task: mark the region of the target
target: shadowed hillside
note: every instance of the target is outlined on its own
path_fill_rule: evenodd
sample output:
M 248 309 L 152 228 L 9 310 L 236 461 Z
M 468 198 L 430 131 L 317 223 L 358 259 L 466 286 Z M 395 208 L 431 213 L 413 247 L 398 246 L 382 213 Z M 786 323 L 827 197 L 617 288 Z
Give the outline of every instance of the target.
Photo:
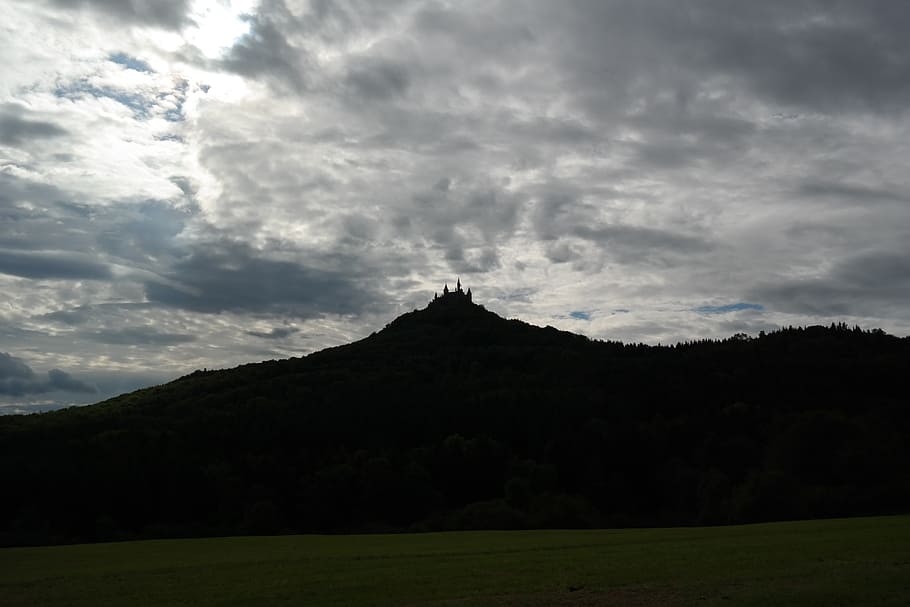
M 664 347 L 593 341 L 578 335 L 499 318 L 458 290 L 432 301 L 427 308 L 403 315 L 367 339 L 300 358 L 246 365 L 225 371 L 199 371 L 175 381 L 90 406 L 36 415 L 0 417 L 0 467 L 4 472 L 4 499 L 0 501 L 0 541 L 6 545 L 189 535 L 489 528 L 692 525 L 910 511 L 910 410 L 904 384 L 910 370 L 910 340 L 844 326 L 791 328 L 754 338 L 744 336 Z

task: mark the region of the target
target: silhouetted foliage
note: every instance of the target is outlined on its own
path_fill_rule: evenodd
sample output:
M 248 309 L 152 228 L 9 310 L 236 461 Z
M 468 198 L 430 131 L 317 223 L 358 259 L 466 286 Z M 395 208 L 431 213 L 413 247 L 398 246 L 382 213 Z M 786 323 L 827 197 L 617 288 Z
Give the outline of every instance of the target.
M 135 392 L 92 406 L 35 415 L 0 417 L 0 468 L 4 473 L 4 495 L 0 503 L 0 543 L 17 544 L 248 533 L 385 531 L 444 529 L 707 524 L 897 512 L 910 510 L 910 414 L 904 381 L 910 370 L 910 340 L 839 325 L 786 329 L 766 334 L 661 347 L 604 342 L 499 317 L 466 299 L 447 296 L 399 318 L 364 340 L 299 358 L 246 365 L 225 371 L 199 371 L 168 384 Z

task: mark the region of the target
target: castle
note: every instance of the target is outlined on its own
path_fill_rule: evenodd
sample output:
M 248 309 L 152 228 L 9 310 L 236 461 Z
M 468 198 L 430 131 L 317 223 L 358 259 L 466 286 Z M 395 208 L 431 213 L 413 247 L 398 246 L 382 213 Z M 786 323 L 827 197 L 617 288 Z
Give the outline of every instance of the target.
M 466 292 L 461 287 L 460 278 L 458 278 L 455 290 L 450 291 L 446 283 L 445 283 L 442 296 L 440 297 L 438 293 L 434 293 L 433 302 L 442 301 L 454 301 L 459 300 L 461 301 L 472 302 L 472 295 L 470 287 Z

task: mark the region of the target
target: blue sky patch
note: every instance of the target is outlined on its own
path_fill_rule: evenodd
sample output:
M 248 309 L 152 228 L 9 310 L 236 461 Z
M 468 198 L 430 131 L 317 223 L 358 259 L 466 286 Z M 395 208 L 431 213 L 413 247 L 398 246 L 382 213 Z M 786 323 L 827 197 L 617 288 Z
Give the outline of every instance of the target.
M 568 314 L 571 318 L 579 320 L 590 321 L 591 319 L 591 315 L 589 312 L 581 311 L 572 311 Z
M 185 80 L 181 80 L 176 84 L 174 92 L 177 99 L 177 107 L 166 111 L 164 117 L 168 122 L 178 122 L 183 121 L 185 117 L 183 113 L 183 105 L 188 87 L 188 82 Z
M 705 314 L 721 314 L 745 310 L 755 310 L 760 311 L 764 309 L 763 305 L 757 304 L 740 302 L 738 303 L 715 306 L 707 305 L 694 308 L 694 311 Z
M 123 53 L 116 53 L 109 55 L 108 59 L 112 62 L 133 70 L 140 72 L 152 73 L 154 72 L 148 64 L 141 60 Z
M 99 98 L 109 98 L 131 109 L 137 119 L 149 119 L 149 110 L 153 105 L 140 93 L 129 93 L 106 87 L 97 87 L 83 80 L 64 86 L 59 86 L 53 91 L 56 97 L 74 100 L 89 95 Z
M 53 92 L 56 97 L 74 100 L 89 96 L 93 96 L 97 98 L 109 98 L 129 108 L 137 120 L 147 120 L 151 117 L 159 102 L 166 99 L 175 106 L 163 111 L 162 117 L 169 122 L 180 122 L 184 120 L 183 107 L 188 86 L 187 81 L 179 81 L 172 91 L 164 91 L 152 96 L 139 93 L 131 93 L 109 87 L 99 87 L 92 84 L 85 78 L 65 85 L 58 85 Z

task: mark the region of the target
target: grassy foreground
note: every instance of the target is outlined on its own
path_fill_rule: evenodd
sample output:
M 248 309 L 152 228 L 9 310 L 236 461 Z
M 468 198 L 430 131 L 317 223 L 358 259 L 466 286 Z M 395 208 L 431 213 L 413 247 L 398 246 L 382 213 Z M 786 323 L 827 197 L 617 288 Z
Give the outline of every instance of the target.
M 298 605 L 437 605 L 441 606 L 510 605 L 819 605 L 910 605 L 910 516 L 898 516 L 708 528 L 433 533 L 405 535 L 248 537 L 147 541 L 108 544 L 0 549 L 0 603 L 6 607 L 25 605 L 217 605 L 221 606 Z

